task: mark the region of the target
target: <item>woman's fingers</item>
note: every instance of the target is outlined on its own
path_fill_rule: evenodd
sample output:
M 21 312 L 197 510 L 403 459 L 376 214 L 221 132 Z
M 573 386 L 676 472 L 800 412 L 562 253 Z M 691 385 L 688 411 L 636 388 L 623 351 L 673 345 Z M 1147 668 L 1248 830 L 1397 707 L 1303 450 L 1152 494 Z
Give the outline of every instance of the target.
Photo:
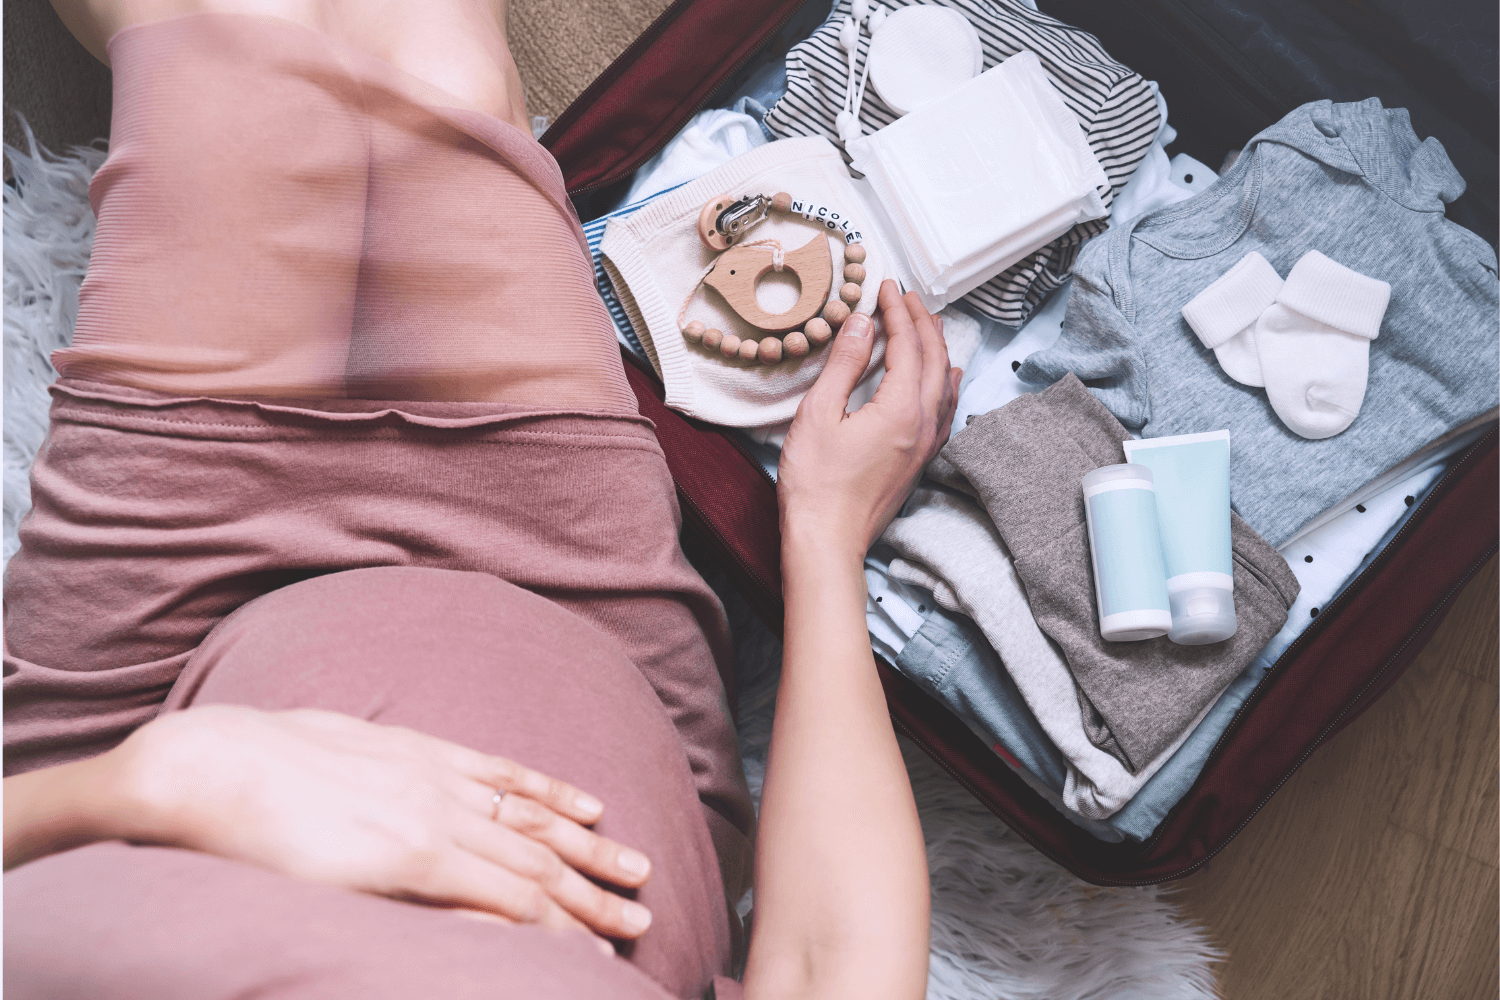
M 960 385 L 963 375 L 963 370 L 955 367 L 950 369 L 942 407 L 939 412 L 939 428 L 937 439 L 939 449 L 946 444 L 952 432 L 952 424 L 956 414 L 956 408 Z
M 426 900 L 465 909 L 492 913 L 516 923 L 537 924 L 557 929 L 573 929 L 588 934 L 602 945 L 601 951 L 609 947 L 585 923 L 567 911 L 536 881 L 467 850 L 455 848 L 446 852 L 440 863 L 422 878 L 416 887 L 416 894 Z
M 861 313 L 853 313 L 843 323 L 829 349 L 829 355 L 823 370 L 805 398 L 804 402 L 825 420 L 835 420 L 842 417 L 847 407 L 850 394 L 863 375 L 872 355 L 874 344 L 874 326 L 872 317 Z
M 633 888 L 643 885 L 651 873 L 650 861 L 643 853 L 619 844 L 557 814 L 539 803 L 520 796 L 505 796 L 500 805 L 499 822 L 547 846 L 571 866 L 584 873 L 612 884 Z
M 880 287 L 879 304 L 886 337 L 885 374 L 873 398 L 884 406 L 893 406 L 896 412 L 916 412 L 919 405 L 923 361 L 919 335 L 916 331 L 905 303 L 893 280 L 887 279 Z
M 351 749 L 369 749 L 373 741 L 389 749 L 392 740 L 401 742 L 405 751 L 437 761 L 493 789 L 523 794 L 580 823 L 588 824 L 597 821 L 604 807 L 598 799 L 566 783 L 504 758 L 486 754 L 419 731 L 393 726 L 384 726 L 341 714 L 309 709 L 296 709 L 276 714 L 285 720 L 317 730 L 333 738 L 336 745 Z
M 497 813 L 492 786 L 456 776 L 448 789 L 474 814 L 488 821 L 497 821 L 548 846 L 572 866 L 589 875 L 612 884 L 633 888 L 643 885 L 651 873 L 651 861 L 643 854 L 600 835 L 537 802 L 517 793 L 508 793 L 502 797 Z
M 880 287 L 878 302 L 887 338 L 885 363 L 887 372 L 882 388 L 895 376 L 894 385 L 902 390 L 913 389 L 919 384 L 923 361 L 923 347 L 921 339 L 913 324 L 911 314 L 894 280 L 886 279 Z
M 519 794 L 545 805 L 559 814 L 586 825 L 597 821 L 604 808 L 598 799 L 568 784 L 505 758 L 480 753 L 461 746 L 432 738 L 442 758 L 460 773 L 493 790 Z M 490 806 L 487 795 L 486 810 Z
M 646 907 L 601 888 L 583 877 L 575 868 L 547 846 L 503 825 L 472 818 L 460 824 L 456 839 L 458 844 L 478 857 L 533 882 L 569 914 L 593 930 L 612 937 L 629 939 L 638 937 L 649 928 L 652 916 Z
M 923 403 L 929 412 L 937 413 L 945 392 L 949 369 L 949 364 L 946 343 L 942 335 L 940 318 L 929 315 L 917 292 L 910 292 L 902 299 L 922 350 L 921 393 Z

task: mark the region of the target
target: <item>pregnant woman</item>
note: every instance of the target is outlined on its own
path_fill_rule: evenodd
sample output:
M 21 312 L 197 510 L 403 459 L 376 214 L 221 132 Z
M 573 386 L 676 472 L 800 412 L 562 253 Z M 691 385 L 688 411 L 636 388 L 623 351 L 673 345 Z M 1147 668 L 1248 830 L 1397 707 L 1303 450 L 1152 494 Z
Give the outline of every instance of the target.
M 868 319 L 846 322 L 786 441 L 779 482 L 786 612 L 783 674 L 759 826 L 740 771 L 725 689 L 732 672 L 723 609 L 680 552 L 674 488 L 650 424 L 639 415 L 556 162 L 530 138 L 500 0 L 57 0 L 68 27 L 115 71 L 112 147 L 90 190 L 99 225 L 72 347 L 57 354 L 51 430 L 33 471 L 33 505 L 5 586 L 5 988 L 15 998 L 444 997 L 919 997 L 925 990 L 928 906 L 922 835 L 864 632 L 862 558 L 950 428 L 957 381 L 934 319 L 888 282 L 880 294 L 888 373 L 873 402 L 844 413 L 877 333 Z M 756 911 L 747 954 L 733 906 L 752 878 Z

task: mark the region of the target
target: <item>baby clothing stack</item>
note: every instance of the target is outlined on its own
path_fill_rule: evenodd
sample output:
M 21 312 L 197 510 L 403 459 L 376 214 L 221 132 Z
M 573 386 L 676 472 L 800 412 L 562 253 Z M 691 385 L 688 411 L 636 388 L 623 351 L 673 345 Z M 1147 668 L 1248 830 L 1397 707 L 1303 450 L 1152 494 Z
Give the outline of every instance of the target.
M 1016 0 L 945 0 L 944 6 L 959 12 L 975 26 L 981 45 L 983 69 L 990 69 L 1022 51 L 1034 52 L 1059 96 L 1078 122 L 1107 180 L 1099 195 L 1106 209 L 1145 157 L 1158 132 L 1162 118 L 1151 85 L 1138 74 L 1111 58 L 1097 38 L 1045 15 Z M 853 0 L 837 0 L 826 23 L 787 53 L 787 91 L 766 116 L 765 128 L 776 138 L 816 135 L 838 139 L 836 118 L 845 101 L 848 62 L 839 42 L 840 25 L 851 10 Z M 984 316 L 1012 326 L 1021 323 L 1047 295 L 1065 283 L 1083 242 L 1106 230 L 1107 218 L 1084 221 L 970 292 L 962 300 Z M 861 104 L 859 119 L 867 135 L 902 117 L 871 88 Z M 922 0 L 889 0 L 887 6 L 898 11 Z M 859 52 L 864 55 L 869 45 L 868 36 L 859 37 Z
M 1356 104 L 1309 103 L 1253 138 L 1230 170 L 1214 186 L 1186 203 L 1117 226 L 1087 246 L 1078 261 L 1062 335 L 1055 345 L 1027 358 L 1017 375 L 1038 388 L 1074 372 L 1127 429 L 1146 438 L 1228 427 L 1233 433 L 1231 493 L 1236 511 L 1275 547 L 1288 542 L 1317 515 L 1357 504 L 1361 489 L 1423 447 L 1488 415 L 1500 400 L 1495 374 L 1500 347 L 1495 251 L 1479 237 L 1444 218 L 1444 205 L 1461 194 L 1465 185 L 1435 138 L 1419 142 L 1404 110 L 1387 110 L 1374 98 Z M 1312 338 L 1305 323 L 1320 321 L 1364 342 L 1342 352 L 1368 350 L 1368 378 L 1357 418 L 1334 436 L 1306 439 L 1279 418 L 1274 395 L 1235 380 L 1185 320 L 1182 308 L 1253 251 L 1289 279 L 1272 314 L 1256 321 L 1259 356 L 1276 370 L 1262 371 L 1270 391 L 1280 372 L 1307 364 L 1297 358 Z M 1292 272 L 1314 250 L 1343 269 L 1318 265 L 1307 281 Z M 1283 398 L 1280 408 L 1312 420 L 1305 388 L 1303 400 Z M 1389 285 L 1389 303 L 1380 311 L 1378 290 L 1347 273 Z M 1282 336 L 1292 360 L 1282 361 Z
M 1281 628 L 1299 588 L 1284 559 L 1236 516 L 1230 515 L 1239 631 L 1227 643 L 1182 647 L 1163 638 L 1137 643 L 1107 643 L 1099 636 L 1079 481 L 1086 472 L 1124 460 L 1119 445 L 1129 435 L 1076 378 L 1069 376 L 1038 395 L 1024 396 L 971 422 L 947 444 L 927 475 L 956 493 L 920 491 L 881 539 L 900 555 L 891 564 L 892 576 L 932 590 L 939 605 L 970 617 L 1002 660 L 1011 681 L 1067 763 L 1070 775 L 1064 801 L 1081 815 L 1103 819 L 1119 808 L 1178 746 L 1213 701 Z M 924 685 L 941 691 L 949 679 L 929 656 L 919 662 L 902 650 L 902 666 Z
M 918 492 L 882 538 L 890 578 L 932 594 L 937 606 L 898 652 L 898 667 L 973 724 L 1028 780 L 1100 834 L 1143 836 L 1188 786 L 1212 743 L 1281 647 L 1271 637 L 1299 630 L 1332 594 L 1327 583 L 1302 607 L 1297 579 L 1273 543 L 1291 553 L 1330 507 L 1364 518 L 1371 489 L 1405 468 L 1408 482 L 1431 482 L 1413 463 L 1420 454 L 1495 415 L 1499 335 L 1494 252 L 1476 237 L 1444 220 L 1441 206 L 1463 188 L 1436 142 L 1418 143 L 1404 115 L 1371 101 L 1356 105 L 1310 104 L 1252 141 L 1225 179 L 1187 202 L 1125 222 L 1085 248 L 1057 342 L 1029 355 L 1016 374 L 1043 391 L 970 418 L 927 472 L 935 486 Z M 1089 467 L 1121 461 L 1122 422 L 1148 437 L 1229 427 L 1233 439 L 1233 542 L 1238 635 L 1207 648 L 1100 641 L 1077 480 Z M 1138 797 L 1152 800 L 1144 816 L 1117 822 Z M 1384 529 L 1406 508 L 1381 496 Z M 1290 610 L 1300 607 L 1303 618 L 1282 628 Z

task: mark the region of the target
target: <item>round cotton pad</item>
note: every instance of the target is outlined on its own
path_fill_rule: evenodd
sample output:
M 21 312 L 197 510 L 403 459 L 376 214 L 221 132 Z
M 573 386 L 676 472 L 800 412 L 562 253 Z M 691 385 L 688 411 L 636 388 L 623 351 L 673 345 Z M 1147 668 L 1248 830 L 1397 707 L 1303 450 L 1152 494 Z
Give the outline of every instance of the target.
M 872 39 L 867 57 L 870 80 L 879 96 L 896 112 L 903 115 L 932 100 L 943 96 L 978 74 L 982 70 L 983 54 L 978 34 L 968 19 L 953 9 L 935 5 L 916 5 L 901 8 L 887 17 Z

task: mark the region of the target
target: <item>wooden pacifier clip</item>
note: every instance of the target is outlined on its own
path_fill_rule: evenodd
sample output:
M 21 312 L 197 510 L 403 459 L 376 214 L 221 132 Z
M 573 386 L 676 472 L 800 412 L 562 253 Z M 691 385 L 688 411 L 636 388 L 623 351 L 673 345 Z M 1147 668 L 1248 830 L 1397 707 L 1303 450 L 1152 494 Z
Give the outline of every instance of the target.
M 847 217 L 825 206 L 815 205 L 782 192 L 773 196 L 751 195 L 737 200 L 727 195 L 710 200 L 699 214 L 698 233 L 705 246 L 720 253 L 695 284 L 678 315 L 679 328 L 689 342 L 718 350 L 724 357 L 775 365 L 787 357 L 799 358 L 828 343 L 862 297 L 866 251 Z M 822 233 L 795 250 L 784 251 L 779 241 L 772 239 L 743 242 L 747 231 L 764 220 L 773 212 L 798 215 L 838 234 L 845 240 L 843 282 L 837 299 L 827 301 L 832 284 L 832 257 Z M 747 340 L 686 318 L 688 306 L 704 283 L 719 293 L 740 319 L 771 336 Z M 771 271 L 790 271 L 802 285 L 797 302 L 783 313 L 767 313 L 756 299 L 756 286 Z

